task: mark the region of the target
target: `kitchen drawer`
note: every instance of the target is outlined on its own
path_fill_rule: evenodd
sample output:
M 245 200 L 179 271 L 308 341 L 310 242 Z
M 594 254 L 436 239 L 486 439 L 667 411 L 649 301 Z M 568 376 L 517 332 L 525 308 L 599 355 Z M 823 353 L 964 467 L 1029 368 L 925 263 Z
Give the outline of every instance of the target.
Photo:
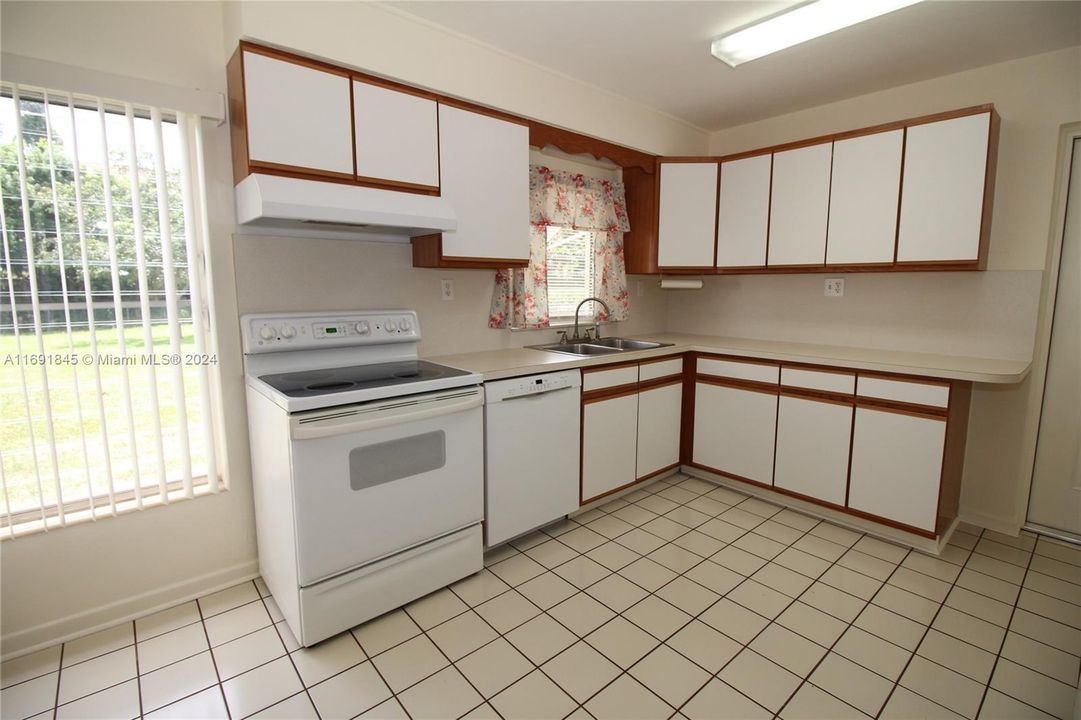
M 677 357 L 651 361 L 643 361 L 639 367 L 639 380 L 643 382 L 658 378 L 681 374 L 683 369 L 683 358 Z
M 921 382 L 914 382 L 881 378 L 872 376 L 860 376 L 857 385 L 857 394 L 862 397 L 881 399 L 944 408 L 948 407 L 950 390 L 949 384 L 931 381 Z
M 699 357 L 697 361 L 697 374 L 706 375 L 775 384 L 779 382 L 779 365 L 771 363 L 756 363 L 726 360 L 704 357 Z
M 810 370 L 801 368 L 787 367 L 781 367 L 781 385 L 798 388 L 846 394 L 851 395 L 855 389 L 855 374 L 843 372 Z
M 610 369 L 602 369 L 596 370 L 588 368 L 582 370 L 583 392 L 625 385 L 636 384 L 638 380 L 638 365 L 622 366 Z

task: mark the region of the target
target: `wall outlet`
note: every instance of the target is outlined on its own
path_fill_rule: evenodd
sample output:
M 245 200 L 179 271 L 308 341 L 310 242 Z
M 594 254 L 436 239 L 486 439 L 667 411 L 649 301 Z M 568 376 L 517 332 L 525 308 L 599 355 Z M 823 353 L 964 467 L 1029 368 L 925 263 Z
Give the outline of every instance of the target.
M 827 297 L 840 297 L 844 295 L 844 279 L 836 278 L 831 279 L 825 279 L 824 294 Z
M 453 285 L 453 281 L 450 279 L 441 279 L 441 299 L 445 301 L 453 300 L 454 296 Z

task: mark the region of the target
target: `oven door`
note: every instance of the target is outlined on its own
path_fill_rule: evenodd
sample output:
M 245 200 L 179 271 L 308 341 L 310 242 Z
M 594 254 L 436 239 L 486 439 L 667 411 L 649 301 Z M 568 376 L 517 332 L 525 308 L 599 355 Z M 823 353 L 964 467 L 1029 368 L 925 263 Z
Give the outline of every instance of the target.
M 298 573 L 303 587 L 482 521 L 483 514 L 483 472 L 482 387 L 474 386 L 294 414 L 290 420 Z

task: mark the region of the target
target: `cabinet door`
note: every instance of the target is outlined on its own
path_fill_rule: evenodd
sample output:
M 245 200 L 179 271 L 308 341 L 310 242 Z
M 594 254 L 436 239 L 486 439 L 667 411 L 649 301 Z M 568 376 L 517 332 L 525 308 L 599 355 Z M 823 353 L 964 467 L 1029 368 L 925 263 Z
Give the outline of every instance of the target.
M 931 532 L 935 531 L 946 427 L 945 418 L 932 418 L 858 406 L 855 415 L 848 506 L 853 509 Z
M 527 127 L 485 115 L 439 104 L 439 149 L 442 197 L 450 199 L 457 216 L 457 231 L 442 233 L 443 256 L 447 258 L 529 260 L 529 144 Z
M 760 267 L 766 264 L 767 237 L 769 218 L 772 154 L 721 163 L 717 226 L 717 256 L 716 263 L 718 267 Z
M 437 104 L 434 100 L 364 82 L 353 81 L 353 93 L 357 174 L 359 178 L 437 189 L 439 183 L 439 164 Z
M 847 481 L 849 454 L 854 406 L 807 398 L 782 395 L 779 402 L 777 426 L 775 486 L 837 505 L 844 505 Z
M 582 503 L 635 482 L 638 403 L 638 394 L 633 392 L 629 395 L 585 403 L 583 410 L 582 443 Z
M 637 478 L 643 478 L 679 462 L 682 400 L 682 382 L 678 381 L 672 384 L 647 390 L 638 394 L 637 454 Z
M 829 203 L 829 214 L 826 264 L 851 264 L 892 263 L 894 259 L 901 169 L 903 130 L 899 129 L 834 142 Z
M 777 401 L 777 394 L 702 383 L 696 383 L 693 461 L 698 464 L 768 485 L 772 483 Z
M 769 266 L 786 265 L 823 265 L 825 258 L 826 235 L 829 201 L 830 170 L 832 143 L 825 143 L 773 154 L 768 261 Z
M 353 148 L 350 97 L 350 80 L 347 75 L 334 73 L 244 50 L 243 57 L 244 88 L 249 158 L 251 162 L 291 167 L 334 176 L 353 177 Z
M 717 163 L 662 163 L 660 167 L 660 183 L 658 237 L 658 264 L 662 267 L 712 267 L 714 263 L 715 230 L 717 199 Z
M 983 217 L 983 206 L 990 133 L 991 113 L 981 114 L 907 127 L 906 134 L 897 255 L 898 262 L 929 261 L 974 261 L 978 258 Z

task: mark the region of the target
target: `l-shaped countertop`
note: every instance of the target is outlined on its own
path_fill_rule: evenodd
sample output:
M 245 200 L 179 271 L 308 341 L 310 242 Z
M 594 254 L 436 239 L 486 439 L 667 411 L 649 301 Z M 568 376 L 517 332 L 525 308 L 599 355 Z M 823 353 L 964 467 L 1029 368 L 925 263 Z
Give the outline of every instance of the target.
M 979 383 L 1010 384 L 1021 382 L 1029 372 L 1032 361 L 912 352 L 905 351 L 686 334 L 659 333 L 636 335 L 636 338 L 672 344 L 665 347 L 584 357 L 524 348 L 490 350 L 425 358 L 434 362 L 479 373 L 487 381 L 524 375 L 658 357 L 691 351 L 722 354 L 785 362 L 801 363 L 947 379 L 965 380 Z

